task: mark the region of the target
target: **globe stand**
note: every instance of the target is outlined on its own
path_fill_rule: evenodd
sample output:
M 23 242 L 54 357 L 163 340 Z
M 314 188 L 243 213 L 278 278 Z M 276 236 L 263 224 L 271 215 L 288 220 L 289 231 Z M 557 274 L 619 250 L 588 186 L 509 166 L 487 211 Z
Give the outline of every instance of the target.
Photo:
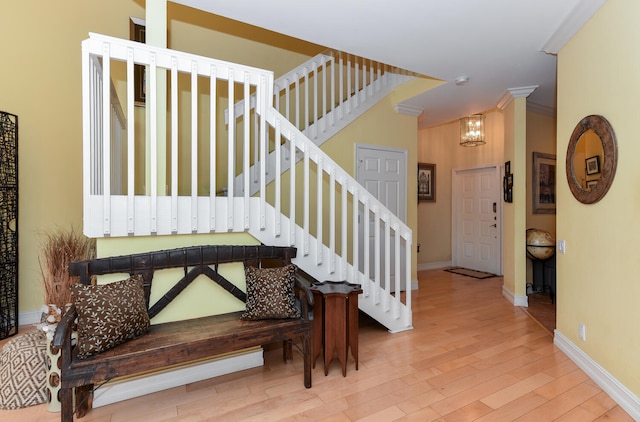
M 542 293 L 548 288 L 551 296 L 552 303 L 554 303 L 555 295 L 555 242 L 549 232 L 533 228 L 526 230 L 526 254 L 532 260 L 533 272 L 533 284 L 527 286 L 527 294 Z M 531 292 L 528 290 L 531 286 Z
M 531 286 L 532 291 L 530 293 L 528 288 L 527 290 L 527 294 L 536 294 L 545 293 L 548 289 L 552 303 L 555 303 L 556 276 L 555 271 L 556 264 L 555 253 L 550 258 L 544 259 L 539 259 L 529 254 L 526 255 L 532 260 L 533 278 L 533 283 Z

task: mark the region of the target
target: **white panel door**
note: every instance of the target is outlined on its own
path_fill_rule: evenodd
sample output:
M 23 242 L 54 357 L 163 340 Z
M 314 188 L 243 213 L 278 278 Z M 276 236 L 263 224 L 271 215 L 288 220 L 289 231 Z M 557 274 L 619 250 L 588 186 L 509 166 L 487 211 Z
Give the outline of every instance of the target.
M 494 167 L 455 172 L 453 204 L 454 214 L 454 252 L 453 261 L 456 266 L 497 274 L 501 274 L 501 243 L 500 182 L 499 169 Z
M 356 180 L 362 185 L 377 199 L 406 224 L 406 208 L 407 154 L 406 150 L 368 145 L 356 145 Z M 380 260 L 374 259 L 375 246 L 374 242 L 375 228 L 373 218 L 369 218 L 369 229 L 370 271 L 370 278 L 374 278 L 377 265 L 381 280 L 381 284 L 384 288 L 385 263 L 383 258 L 385 250 L 384 223 L 380 223 L 381 238 L 380 243 Z M 391 249 L 390 282 L 393 287 L 396 273 L 393 260 L 394 254 L 395 236 L 393 231 L 391 231 L 390 245 Z M 361 209 L 359 219 L 359 237 L 364 240 L 363 218 Z M 362 272 L 364 260 L 363 256 L 364 248 L 360 247 L 359 267 Z

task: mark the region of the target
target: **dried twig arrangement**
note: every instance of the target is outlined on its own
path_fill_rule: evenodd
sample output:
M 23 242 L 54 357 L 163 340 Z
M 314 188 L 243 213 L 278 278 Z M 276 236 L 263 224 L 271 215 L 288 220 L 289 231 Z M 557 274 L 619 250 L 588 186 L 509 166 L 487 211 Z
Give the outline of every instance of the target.
M 63 312 L 67 304 L 72 302 L 70 286 L 77 281 L 77 277 L 71 277 L 68 272 L 68 266 L 70 262 L 87 260 L 95 258 L 95 240 L 88 238 L 80 233 L 76 233 L 73 229 L 68 230 L 57 229 L 46 234 L 41 246 L 40 262 L 44 287 L 45 305 L 53 304 Z

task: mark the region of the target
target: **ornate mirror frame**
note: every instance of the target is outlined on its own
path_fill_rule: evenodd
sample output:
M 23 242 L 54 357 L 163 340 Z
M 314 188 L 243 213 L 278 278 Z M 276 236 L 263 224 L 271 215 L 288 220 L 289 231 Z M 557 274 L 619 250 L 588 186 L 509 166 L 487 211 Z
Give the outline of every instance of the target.
M 583 118 L 576 126 L 571 136 L 567 151 L 566 162 L 566 172 L 568 184 L 572 193 L 577 200 L 585 204 L 590 204 L 598 202 L 608 191 L 612 183 L 615 176 L 617 165 L 617 140 L 613 129 L 610 123 L 603 116 L 597 115 L 590 115 Z M 593 130 L 599 137 L 602 143 L 603 151 L 603 160 L 601 172 L 601 176 L 596 185 L 589 190 L 583 188 L 576 178 L 574 166 L 574 157 L 578 143 L 582 135 L 589 130 Z

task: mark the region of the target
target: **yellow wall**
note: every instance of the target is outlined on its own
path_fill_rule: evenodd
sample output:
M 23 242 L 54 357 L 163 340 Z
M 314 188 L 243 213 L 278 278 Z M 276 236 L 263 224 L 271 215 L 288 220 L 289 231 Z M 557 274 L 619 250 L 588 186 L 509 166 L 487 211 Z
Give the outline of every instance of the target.
M 637 162 L 640 152 L 637 131 L 640 91 L 640 57 L 637 53 L 640 28 L 636 22 L 640 12 L 640 3 L 635 0 L 607 1 L 596 14 L 558 54 L 558 118 L 557 122 L 558 164 L 557 238 L 566 240 L 566 253 L 557 256 L 557 329 L 636 396 L 640 396 L 640 329 L 640 317 L 637 304 L 640 293 L 640 283 L 638 279 L 638 241 L 640 237 L 640 191 L 638 187 L 640 168 Z M 602 114 L 612 125 L 617 137 L 619 156 L 615 179 L 607 195 L 596 204 L 582 205 L 572 196 L 566 181 L 564 160 L 571 133 L 580 119 L 591 114 Z M 581 322 L 586 325 L 586 341 L 578 339 L 578 326 Z
M 484 165 L 498 165 L 503 162 L 504 136 L 503 112 L 497 109 L 482 113 L 486 115 L 485 124 L 485 132 L 486 144 L 478 147 L 463 147 L 459 145 L 460 133 L 460 125 L 458 120 L 419 131 L 418 154 L 418 162 L 431 163 L 436 163 L 436 202 L 419 202 L 417 208 L 418 228 L 414 242 L 421 245 L 418 257 L 418 265 L 447 262 L 451 261 L 451 218 L 452 210 L 451 206 L 452 170 L 480 167 Z
M 82 229 L 82 180 L 81 77 L 80 44 L 90 31 L 129 38 L 129 15 L 144 16 L 144 11 L 137 1 L 117 0 L 110 2 L 76 1 L 43 2 L 34 0 L 7 3 L 0 15 L 0 31 L 4 40 L 2 69 L 0 81 L 0 109 L 17 114 L 19 118 L 19 308 L 21 312 L 40 309 L 43 299 L 37 250 L 43 233 L 56 227 Z

